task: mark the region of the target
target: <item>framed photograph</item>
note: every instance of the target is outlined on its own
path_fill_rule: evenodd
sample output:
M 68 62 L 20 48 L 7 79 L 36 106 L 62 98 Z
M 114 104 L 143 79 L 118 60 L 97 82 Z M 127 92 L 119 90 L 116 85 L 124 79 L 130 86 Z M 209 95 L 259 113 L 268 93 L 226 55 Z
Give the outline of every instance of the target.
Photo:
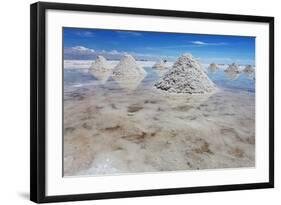
M 274 17 L 238 15 L 103 6 L 40 2 L 31 5 L 31 113 L 30 196 L 31 200 L 38 203 L 176 194 L 267 188 L 274 188 Z

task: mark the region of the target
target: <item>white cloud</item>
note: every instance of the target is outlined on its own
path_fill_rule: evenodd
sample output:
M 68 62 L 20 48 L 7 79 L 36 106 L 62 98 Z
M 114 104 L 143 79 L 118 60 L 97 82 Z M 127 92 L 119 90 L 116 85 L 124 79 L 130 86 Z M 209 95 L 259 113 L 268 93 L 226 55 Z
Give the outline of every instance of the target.
M 85 59 L 94 59 L 97 57 L 95 56 L 101 55 L 106 58 L 109 59 L 119 59 L 124 55 L 127 53 L 115 50 L 108 51 L 104 50 L 99 51 L 83 46 L 79 46 L 81 45 L 77 46 L 76 46 L 64 49 L 64 58 L 67 59 L 74 59 L 78 60 L 81 59 L 87 60 Z
M 76 47 L 72 47 L 71 49 L 82 52 L 95 52 L 95 50 L 93 49 L 87 48 L 83 46 L 74 46 Z
M 227 43 L 223 42 L 214 43 L 210 43 L 201 41 L 191 41 L 192 44 L 200 46 L 214 46 L 227 45 Z
M 142 36 L 142 33 L 138 32 L 130 31 L 117 31 L 116 33 L 120 34 L 121 35 L 127 35 L 138 36 Z
M 109 53 L 114 55 L 115 54 L 119 54 L 121 53 L 116 50 L 111 50 L 113 51 L 109 51 Z
M 200 41 L 191 41 L 191 43 L 198 45 L 206 45 L 207 43 Z
M 90 31 L 84 31 L 80 30 L 82 31 L 75 31 L 75 33 L 74 34 L 78 36 L 87 37 L 93 37 L 94 35 L 94 33 Z
M 129 54 L 133 56 L 137 59 L 152 60 L 164 59 L 169 60 L 173 60 L 176 58 L 172 56 L 163 56 L 152 54 L 144 53 L 146 54 L 131 52 L 124 52 L 116 50 L 107 51 L 105 50 L 97 51 L 93 49 L 82 46 L 75 46 L 73 47 L 64 49 L 64 59 L 67 60 L 88 60 L 95 59 L 97 55 L 101 55 L 107 59 L 114 60 L 118 60 L 124 56 L 125 54 Z

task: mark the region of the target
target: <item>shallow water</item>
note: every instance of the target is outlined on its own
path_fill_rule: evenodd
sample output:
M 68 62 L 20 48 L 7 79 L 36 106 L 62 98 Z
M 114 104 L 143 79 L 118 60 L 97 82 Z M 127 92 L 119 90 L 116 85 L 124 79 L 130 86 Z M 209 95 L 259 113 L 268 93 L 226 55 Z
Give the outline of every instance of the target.
M 153 83 L 164 73 L 159 73 L 147 66 L 147 76 L 135 85 L 127 85 L 133 82 L 116 82 L 109 77 L 107 82 L 101 82 L 82 69 L 64 69 L 64 175 L 69 176 L 130 173 L 205 169 L 251 167 L 255 166 L 255 81 L 253 77 L 242 74 L 238 76 L 227 76 L 224 71 L 220 70 L 215 73 L 207 73 L 219 89 L 216 93 L 207 95 L 179 95 L 167 94 L 153 88 Z

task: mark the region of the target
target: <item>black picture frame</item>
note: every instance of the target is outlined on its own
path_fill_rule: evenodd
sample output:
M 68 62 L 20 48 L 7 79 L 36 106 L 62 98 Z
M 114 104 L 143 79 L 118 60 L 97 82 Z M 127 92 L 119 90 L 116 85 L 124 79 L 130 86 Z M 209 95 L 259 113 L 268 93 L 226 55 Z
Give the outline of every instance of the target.
M 252 189 L 269 188 L 274 188 L 274 18 L 261 16 L 237 15 L 210 13 L 164 10 L 103 6 L 74 4 L 56 3 L 39 2 L 31 5 L 30 10 L 30 200 L 39 203 L 85 200 L 91 200 L 115 198 L 150 196 L 159 195 L 182 194 L 204 192 L 211 192 Z M 45 75 L 46 71 L 45 64 L 45 52 L 46 44 L 45 39 L 46 11 L 47 9 L 75 11 L 130 14 L 173 17 L 204 19 L 226 20 L 254 22 L 261 22 L 269 24 L 269 109 L 269 181 L 261 183 L 237 184 L 214 186 L 193 187 L 149 190 L 128 191 L 120 192 L 94 193 L 67 195 L 46 196 L 46 168 L 45 164 L 46 138 L 45 115 L 46 117 L 46 84 Z

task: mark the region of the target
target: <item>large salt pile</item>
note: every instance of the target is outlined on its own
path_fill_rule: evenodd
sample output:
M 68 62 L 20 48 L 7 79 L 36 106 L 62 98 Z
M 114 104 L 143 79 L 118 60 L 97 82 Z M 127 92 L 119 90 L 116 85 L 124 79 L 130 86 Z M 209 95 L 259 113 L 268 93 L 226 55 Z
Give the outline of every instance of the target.
M 97 56 L 97 57 L 94 63 L 90 67 L 88 72 L 98 79 L 99 80 L 101 80 L 103 82 L 107 81 L 107 80 L 111 74 L 112 73 L 112 69 L 110 65 L 107 61 L 103 56 Z
M 146 75 L 146 71 L 141 67 L 138 66 L 134 58 L 130 55 L 124 55 L 124 56 L 120 61 L 115 67 L 113 70 L 112 78 L 123 88 L 127 88 L 131 90 L 133 90 L 136 88 Z
M 218 68 L 217 64 L 213 63 L 211 63 L 208 68 L 209 68 L 209 70 L 213 73 L 217 72 Z
M 179 93 L 200 94 L 209 93 L 215 91 L 215 87 L 214 83 L 210 80 L 202 68 L 197 60 L 195 60 L 191 54 L 185 54 L 180 57 L 177 60 L 169 71 L 165 73 L 163 77 L 159 81 L 155 83 L 156 88 L 173 93 Z
M 247 65 L 243 70 L 243 72 L 247 74 L 251 74 L 254 73 L 255 70 L 254 69 L 252 65 Z

